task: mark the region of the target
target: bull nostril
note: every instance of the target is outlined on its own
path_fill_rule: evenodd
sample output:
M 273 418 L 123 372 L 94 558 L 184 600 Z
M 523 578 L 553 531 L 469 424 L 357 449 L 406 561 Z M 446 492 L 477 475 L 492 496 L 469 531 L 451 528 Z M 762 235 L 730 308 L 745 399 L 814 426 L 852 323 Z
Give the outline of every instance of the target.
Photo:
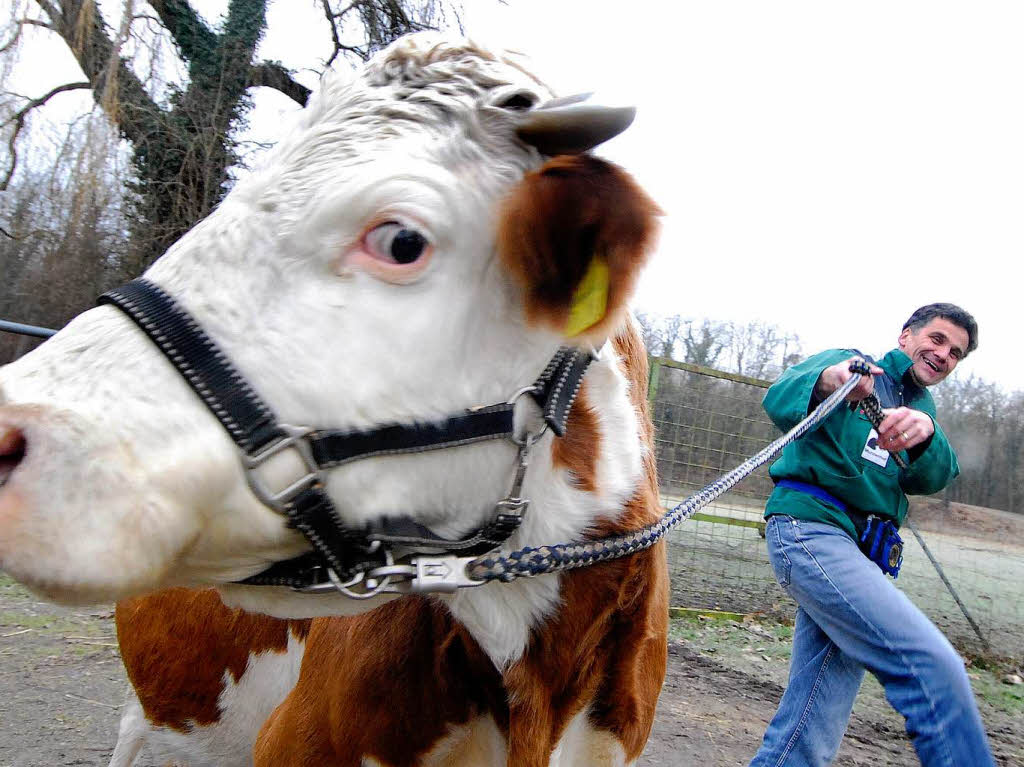
M 17 428 L 0 426 L 0 488 L 4 485 L 17 466 L 25 456 L 26 444 L 23 433 Z

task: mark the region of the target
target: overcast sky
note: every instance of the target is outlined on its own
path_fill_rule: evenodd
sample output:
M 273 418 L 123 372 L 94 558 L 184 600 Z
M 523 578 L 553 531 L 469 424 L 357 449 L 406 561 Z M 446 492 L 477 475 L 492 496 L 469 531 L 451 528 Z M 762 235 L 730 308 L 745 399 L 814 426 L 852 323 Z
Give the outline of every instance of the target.
M 904 320 L 917 305 L 950 300 L 972 311 L 980 324 L 980 349 L 962 365 L 1010 390 L 1024 389 L 1024 363 L 1014 341 L 1024 252 L 1024 4 L 1017 2 L 941 2 L 794 0 L 599 3 L 519 1 L 470 19 L 469 32 L 518 39 L 543 71 L 556 71 L 570 89 L 608 89 L 638 105 L 636 124 L 604 152 L 634 172 L 667 211 L 661 248 L 640 289 L 636 304 L 655 311 L 742 321 L 765 319 L 800 334 L 807 352 L 839 344 L 878 354 L 892 347 Z
M 632 128 L 600 151 L 634 173 L 666 211 L 660 249 L 642 282 L 635 305 L 646 311 L 728 321 L 766 320 L 802 337 L 805 353 L 832 346 L 853 346 L 877 355 L 893 347 L 903 321 L 916 306 L 935 301 L 957 302 L 977 316 L 981 346 L 960 368 L 996 382 L 1007 391 L 1024 389 L 1024 362 L 1015 341 L 1024 235 L 1024 4 L 1017 2 L 770 0 L 597 2 L 593 0 L 465 0 L 467 33 L 481 42 L 515 48 L 534 59 L 536 72 L 563 93 L 592 89 L 640 110 Z M 329 41 L 316 3 L 311 0 L 273 0 L 263 54 L 295 68 L 312 67 L 329 52 Z M 294 106 L 277 94 L 263 93 L 252 119 L 257 137 L 269 137 Z M 226 2 L 203 3 L 214 20 Z

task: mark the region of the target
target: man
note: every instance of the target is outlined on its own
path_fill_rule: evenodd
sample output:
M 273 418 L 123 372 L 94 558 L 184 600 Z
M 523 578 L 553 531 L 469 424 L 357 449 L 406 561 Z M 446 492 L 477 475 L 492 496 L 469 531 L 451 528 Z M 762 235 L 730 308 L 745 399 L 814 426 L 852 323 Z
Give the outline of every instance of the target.
M 926 388 L 942 381 L 977 346 L 977 326 L 971 314 L 952 304 L 930 304 L 912 313 L 898 338 L 898 347 L 883 357 L 846 397 L 851 404 L 832 413 L 821 425 L 787 447 L 769 471 L 776 484 L 765 509 L 767 550 L 778 581 L 798 605 L 788 686 L 751 767 L 830 764 L 838 749 L 866 668 L 884 685 L 888 701 L 902 714 L 921 763 L 929 767 L 981 767 L 994 764 L 962 660 L 944 636 L 881 570 L 895 564 L 886 545 L 875 546 L 875 561 L 861 551 L 891 535 L 907 515 L 907 493 L 930 494 L 940 490 L 960 473 L 955 454 L 935 420 L 934 403 Z M 836 349 L 823 352 L 787 370 L 768 391 L 762 404 L 776 425 L 785 432 L 852 376 L 848 368 L 857 351 Z M 877 433 L 858 403 L 874 390 L 885 413 Z M 892 455 L 900 454 L 909 468 L 899 469 Z

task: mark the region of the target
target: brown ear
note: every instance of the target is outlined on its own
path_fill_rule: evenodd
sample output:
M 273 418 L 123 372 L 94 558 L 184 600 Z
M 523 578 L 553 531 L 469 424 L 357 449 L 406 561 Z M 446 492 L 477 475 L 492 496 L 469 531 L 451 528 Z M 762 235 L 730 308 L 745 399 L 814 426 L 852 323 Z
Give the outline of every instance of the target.
M 503 262 L 524 289 L 526 318 L 530 323 L 547 325 L 579 342 L 598 342 L 611 335 L 618 326 L 641 269 L 653 246 L 660 209 L 623 169 L 587 154 L 555 157 L 539 169 L 528 174 L 504 202 L 499 220 L 498 249 Z

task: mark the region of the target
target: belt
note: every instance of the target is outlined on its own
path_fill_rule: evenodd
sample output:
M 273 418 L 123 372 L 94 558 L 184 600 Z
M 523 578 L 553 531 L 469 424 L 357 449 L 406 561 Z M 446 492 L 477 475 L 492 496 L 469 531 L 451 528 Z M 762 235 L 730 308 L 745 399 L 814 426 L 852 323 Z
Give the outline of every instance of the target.
M 853 524 L 856 532 L 856 540 L 860 541 L 867 527 L 869 516 L 880 517 L 881 515 L 869 515 L 851 507 L 822 488 L 812 484 L 790 479 L 781 479 L 776 482 L 776 486 L 793 490 L 806 494 L 828 503 L 847 515 Z

